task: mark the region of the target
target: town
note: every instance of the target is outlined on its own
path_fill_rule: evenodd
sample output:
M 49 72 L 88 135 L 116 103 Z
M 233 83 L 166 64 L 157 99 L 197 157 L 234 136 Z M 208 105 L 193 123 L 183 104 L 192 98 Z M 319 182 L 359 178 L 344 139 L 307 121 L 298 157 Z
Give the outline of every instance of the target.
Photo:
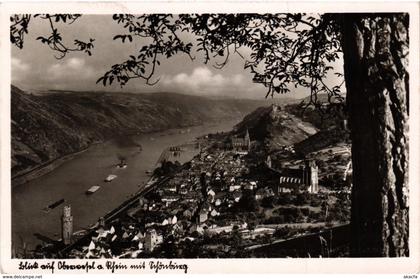
M 276 256 L 335 256 L 345 254 L 345 249 L 336 241 L 336 246 L 332 247 L 329 238 L 323 236 L 327 231 L 331 236 L 334 229 L 345 227 L 349 222 L 351 174 L 349 170 L 350 154 L 347 146 L 338 146 L 335 150 L 321 151 L 303 159 L 296 159 L 294 146 L 283 146 L 272 156 L 264 154 L 257 142 L 253 141 L 247 128 L 244 134 L 238 135 L 227 133 L 209 134 L 196 140 L 197 155 L 190 161 L 182 165 L 163 156 L 151 179 L 152 182 L 162 181 L 157 188 L 150 186 L 147 192 L 135 198 L 123 212 L 111 220 L 100 219 L 90 234 L 77 242 L 72 234 L 72 219 L 70 206 L 64 207 L 62 240 L 65 245 L 66 256 L 72 258 L 213 258 L 256 257 L 267 256 L 269 250 L 290 240 L 302 239 L 316 236 L 316 248 L 313 253 L 306 247 L 295 246 L 292 251 L 280 248 Z M 336 173 L 332 171 L 323 163 L 313 157 L 321 158 L 323 152 L 336 160 L 341 155 L 342 166 L 335 166 Z M 38 257 L 61 256 L 48 254 L 58 252 L 49 246 L 38 249 Z M 183 152 L 181 147 L 173 147 L 174 152 Z

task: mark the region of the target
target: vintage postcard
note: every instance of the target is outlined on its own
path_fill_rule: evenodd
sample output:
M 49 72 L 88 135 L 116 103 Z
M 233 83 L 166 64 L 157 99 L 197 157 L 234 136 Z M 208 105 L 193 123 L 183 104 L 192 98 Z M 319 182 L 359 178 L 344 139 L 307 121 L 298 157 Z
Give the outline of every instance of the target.
M 275 2 L 215 2 L 43 3 L 1 3 L 1 176 L 1 273 L 22 274 L 223 273 L 311 273 L 324 272 L 347 273 L 392 273 L 415 274 L 419 272 L 419 82 L 419 3 L 313 2 L 309 3 Z

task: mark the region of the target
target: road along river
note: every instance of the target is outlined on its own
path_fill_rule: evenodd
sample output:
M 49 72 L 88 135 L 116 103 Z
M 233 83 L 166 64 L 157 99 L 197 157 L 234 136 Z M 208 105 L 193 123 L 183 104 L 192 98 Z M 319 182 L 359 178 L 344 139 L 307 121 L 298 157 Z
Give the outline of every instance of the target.
M 134 142 L 141 144 L 142 150 L 134 144 L 125 144 L 120 141 L 111 141 L 93 146 L 86 151 L 61 165 L 50 173 L 19 186 L 13 187 L 12 192 L 12 242 L 17 250 L 22 248 L 25 242 L 27 248 L 31 249 L 42 242 L 35 234 L 54 239 L 60 239 L 61 227 L 60 217 L 64 205 L 71 205 L 75 231 L 87 228 L 108 212 L 119 205 L 131 195 L 140 189 L 147 181 L 149 176 L 146 172 L 154 169 L 162 151 L 171 146 L 179 145 L 193 141 L 196 137 L 211 133 L 231 130 L 240 120 L 236 119 L 212 124 L 207 124 L 190 128 L 174 129 L 161 132 L 147 134 L 134 137 Z M 48 212 L 42 209 L 60 199 L 65 199 L 65 202 Z M 185 152 L 177 159 L 182 163 L 189 160 L 194 156 L 194 152 Z M 125 157 L 128 165 L 124 170 L 115 167 L 121 157 Z M 100 185 L 100 189 L 92 195 L 84 194 L 92 185 Z M 118 177 L 108 184 L 103 180 L 110 174 L 114 174 Z

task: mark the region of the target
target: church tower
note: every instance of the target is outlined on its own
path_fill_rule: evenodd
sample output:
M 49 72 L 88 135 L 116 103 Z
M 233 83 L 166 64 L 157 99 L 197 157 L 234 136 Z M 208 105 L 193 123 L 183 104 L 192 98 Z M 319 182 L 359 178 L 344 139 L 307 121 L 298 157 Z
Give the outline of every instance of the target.
M 250 150 L 251 144 L 251 142 L 249 132 L 247 128 L 246 131 L 244 139 L 244 143 L 248 150 Z
M 71 242 L 71 240 L 73 232 L 73 217 L 71 214 L 71 206 L 69 205 L 65 206 L 64 206 L 63 210 L 62 221 L 62 238 L 63 242 L 65 245 L 69 245 Z

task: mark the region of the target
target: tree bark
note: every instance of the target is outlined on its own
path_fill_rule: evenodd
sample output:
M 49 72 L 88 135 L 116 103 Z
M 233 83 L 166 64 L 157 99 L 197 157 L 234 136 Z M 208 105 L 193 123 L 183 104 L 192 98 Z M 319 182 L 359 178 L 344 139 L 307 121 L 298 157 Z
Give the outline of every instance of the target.
M 409 233 L 408 176 L 408 59 L 408 14 L 347 14 L 342 17 L 342 43 L 344 55 L 344 69 L 347 91 L 347 102 L 352 143 L 353 180 L 351 224 L 352 233 L 351 248 L 351 257 L 388 257 L 409 256 L 408 237 Z

